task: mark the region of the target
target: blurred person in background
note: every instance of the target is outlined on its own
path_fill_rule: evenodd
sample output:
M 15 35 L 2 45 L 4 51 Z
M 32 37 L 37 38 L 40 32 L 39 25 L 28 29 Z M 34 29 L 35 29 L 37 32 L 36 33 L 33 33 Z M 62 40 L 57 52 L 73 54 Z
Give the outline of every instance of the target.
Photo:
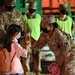
M 59 25 L 58 28 L 67 33 L 72 37 L 72 36 L 74 33 L 74 24 L 75 26 L 73 19 L 69 16 L 67 15 L 68 13 L 67 5 L 65 4 L 60 4 L 59 7 L 59 17 L 57 18 L 56 19 L 57 24 Z
M 32 0 L 30 0 L 28 6 L 28 11 L 24 16 L 23 14 L 23 18 L 25 22 L 24 27 L 26 37 L 26 41 L 25 39 L 26 43 L 31 42 L 31 45 L 33 45 L 33 43 L 37 42 L 40 36 L 40 32 L 41 34 L 40 30 L 41 16 L 40 15 L 36 13 L 37 7 L 37 2 Z M 40 59 L 40 56 L 36 55 L 39 54 L 40 53 L 38 49 L 36 54 L 35 52 L 36 52 L 36 49 L 32 48 L 34 49 L 30 49 L 29 51 L 28 58 L 26 60 L 26 66 L 29 73 L 30 71 L 30 65 L 29 67 L 30 59 L 31 55 L 32 56 L 33 60 L 34 64 L 34 71 L 37 72 L 38 72 L 38 69 L 40 72 L 41 68 L 37 65 L 39 65 L 37 59 L 33 58 L 34 57 L 36 57 L 32 55 L 35 55 Z M 25 67 L 25 66 L 24 65 L 24 67 Z M 34 54 L 34 53 L 35 53 L 35 54 Z
M 20 12 L 21 11 L 19 11 L 15 8 L 16 4 L 16 0 L 4 0 L 4 4 L 0 9 L 0 45 L 2 48 L 4 40 L 6 32 L 7 32 L 7 28 L 8 28 L 10 24 L 15 24 L 19 25 L 22 29 L 23 31 L 24 27 L 23 28 L 24 21 L 22 15 Z

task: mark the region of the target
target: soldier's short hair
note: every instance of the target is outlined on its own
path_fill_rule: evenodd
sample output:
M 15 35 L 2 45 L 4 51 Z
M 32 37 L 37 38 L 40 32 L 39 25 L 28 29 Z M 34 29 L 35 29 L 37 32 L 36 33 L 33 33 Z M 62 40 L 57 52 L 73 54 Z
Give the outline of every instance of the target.
M 29 7 L 36 7 L 37 6 L 37 2 L 36 1 L 30 0 L 29 3 Z
M 59 7 L 59 9 L 67 9 L 67 5 L 65 4 L 60 4 Z

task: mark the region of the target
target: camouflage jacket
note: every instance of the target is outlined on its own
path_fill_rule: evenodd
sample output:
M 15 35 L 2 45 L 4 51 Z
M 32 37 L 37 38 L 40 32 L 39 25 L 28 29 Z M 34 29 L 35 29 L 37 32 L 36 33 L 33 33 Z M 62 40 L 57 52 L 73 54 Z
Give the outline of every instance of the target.
M 56 61 L 61 70 L 61 75 L 75 75 L 75 52 L 74 54 L 75 50 L 75 45 L 71 39 L 69 35 L 64 32 L 60 31 L 59 29 L 55 29 L 52 36 L 48 36 L 50 35 L 47 33 L 41 33 L 41 35 L 38 41 L 37 42 L 33 42 L 32 46 L 34 46 L 31 48 L 40 49 L 46 45 L 47 43 L 48 45 L 51 49 L 55 55 L 56 57 Z
M 20 13 L 21 12 L 16 9 L 12 9 L 14 10 L 12 12 L 8 12 L 8 11 L 2 9 L 1 11 L 0 9 L 0 31 L 2 31 L 6 32 L 7 29 L 10 24 L 16 24 L 21 26 L 23 30 L 24 26 L 23 28 L 24 22 L 24 21 L 22 17 L 22 14 Z M 1 35 L 1 34 L 0 33 L 0 35 Z

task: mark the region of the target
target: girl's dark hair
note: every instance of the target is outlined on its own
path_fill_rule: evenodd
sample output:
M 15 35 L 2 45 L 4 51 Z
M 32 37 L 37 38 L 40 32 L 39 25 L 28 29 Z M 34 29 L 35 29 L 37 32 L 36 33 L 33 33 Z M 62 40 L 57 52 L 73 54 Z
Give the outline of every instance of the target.
M 17 31 L 18 33 L 21 32 L 21 27 L 20 26 L 15 24 L 12 24 L 8 27 L 6 37 L 4 43 L 4 48 L 7 48 L 8 52 L 11 52 L 11 49 L 12 37 Z
M 54 28 L 57 28 L 58 26 L 59 25 L 55 22 L 53 23 L 52 23 Z

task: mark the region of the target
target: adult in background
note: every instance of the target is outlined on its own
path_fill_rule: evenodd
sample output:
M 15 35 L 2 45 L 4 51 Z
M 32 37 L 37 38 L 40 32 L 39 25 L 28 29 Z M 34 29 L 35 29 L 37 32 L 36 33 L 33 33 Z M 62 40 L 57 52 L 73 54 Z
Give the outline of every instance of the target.
M 75 50 L 75 45 L 72 41 L 69 35 L 66 33 L 58 29 L 58 24 L 56 22 L 54 15 L 46 15 L 48 16 L 44 16 L 42 20 L 41 27 L 42 31 L 43 31 L 40 36 L 39 41 L 38 39 L 37 43 L 34 43 L 33 48 L 39 49 L 43 48 L 47 43 L 48 45 L 55 55 L 56 59 L 56 62 L 60 69 L 60 75 L 74 75 L 75 73 L 75 65 L 74 67 L 75 63 L 75 52 L 74 54 Z M 56 70 L 56 74 L 55 75 L 59 72 Z
M 15 8 L 16 4 L 16 0 L 4 0 L 4 4 L 0 9 L 0 46 L 3 46 L 3 43 L 5 35 L 7 31 L 7 27 L 8 29 L 9 25 L 14 24 L 20 25 L 20 26 L 23 30 L 24 19 L 23 21 L 22 14 L 19 12 L 21 11 L 19 11 Z
M 24 28 L 25 30 L 26 38 L 25 42 L 26 41 L 27 44 L 28 42 L 29 44 L 30 40 L 32 45 L 34 42 L 37 42 L 40 36 L 40 30 L 41 16 L 40 15 L 36 13 L 37 7 L 36 9 L 37 3 L 38 2 L 31 0 L 30 0 L 28 6 L 28 11 L 24 16 L 23 14 L 23 18 L 25 22 Z M 30 59 L 31 55 L 34 55 L 35 51 L 36 52 L 35 48 L 34 50 L 30 49 L 32 50 L 29 50 L 28 58 L 26 60 L 26 66 L 29 74 L 30 70 L 30 65 L 29 67 Z M 38 62 L 35 58 L 37 57 L 33 58 L 34 66 L 34 71 L 37 72 L 38 72 L 38 67 L 40 71 L 40 68 L 38 66 Z M 39 55 L 38 57 L 39 51 L 39 49 L 38 52 L 35 54 L 40 60 L 39 56 L 40 57 Z M 25 67 L 25 66 L 24 65 L 24 67 Z
M 65 32 L 69 34 L 70 34 L 71 38 L 74 32 L 74 24 L 73 19 L 69 16 L 67 16 L 68 12 L 67 7 L 68 6 L 64 4 L 60 4 L 59 7 L 59 16 L 56 20 L 56 21 L 59 26 L 58 25 L 59 29 L 60 29 Z

